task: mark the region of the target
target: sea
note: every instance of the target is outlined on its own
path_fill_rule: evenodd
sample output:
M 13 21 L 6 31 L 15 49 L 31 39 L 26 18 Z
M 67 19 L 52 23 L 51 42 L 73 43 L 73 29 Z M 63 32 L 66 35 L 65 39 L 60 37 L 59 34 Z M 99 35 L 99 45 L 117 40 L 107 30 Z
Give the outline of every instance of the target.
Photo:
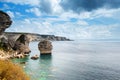
M 120 80 L 120 41 L 52 41 L 53 49 L 52 51 L 52 55 L 40 55 L 40 51 L 38 49 L 38 43 L 40 42 L 32 42 L 30 43 L 30 47 L 31 51 L 30 56 L 27 57 L 22 59 L 15 59 L 12 61 L 18 63 L 27 62 L 24 64 L 20 64 L 24 69 L 26 73 L 30 76 L 31 80 Z M 39 55 L 39 59 L 35 60 L 33 60 L 32 61 L 31 56 L 37 55 L 35 54 Z

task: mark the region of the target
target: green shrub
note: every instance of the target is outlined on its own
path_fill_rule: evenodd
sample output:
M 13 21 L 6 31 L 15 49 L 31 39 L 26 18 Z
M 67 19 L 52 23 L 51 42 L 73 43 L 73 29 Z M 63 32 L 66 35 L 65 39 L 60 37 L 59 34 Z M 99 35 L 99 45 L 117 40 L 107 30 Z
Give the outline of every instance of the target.
M 2 60 L 0 60 L 0 80 L 30 80 L 28 76 L 25 74 L 21 67 L 17 65 L 12 63 L 13 62 Z

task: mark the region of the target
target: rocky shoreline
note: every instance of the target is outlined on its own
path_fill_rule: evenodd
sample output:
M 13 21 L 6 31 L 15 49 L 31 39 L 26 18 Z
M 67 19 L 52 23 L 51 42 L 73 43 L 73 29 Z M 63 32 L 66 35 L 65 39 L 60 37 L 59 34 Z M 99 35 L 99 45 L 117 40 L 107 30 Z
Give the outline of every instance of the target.
M 33 41 L 39 41 L 39 42 L 44 40 L 57 41 L 71 41 L 71 40 L 64 37 L 57 36 L 51 35 L 43 35 L 31 33 L 23 33 L 9 32 L 5 32 L 0 36 L 2 36 L 0 45 L 4 45 L 2 46 L 0 46 L 2 48 L 2 52 L 0 49 L 1 53 L 0 51 L 0 59 L 4 59 L 19 58 L 23 58 L 29 55 L 30 51 L 31 52 L 29 48 L 29 43 Z M 40 49 L 42 51 L 42 53 L 46 53 L 47 51 L 44 50 L 45 51 L 43 52 L 43 50 Z M 5 47 L 5 51 L 4 49 Z
M 16 58 L 23 58 L 27 56 L 28 55 L 21 54 L 17 54 L 17 52 L 13 51 L 6 51 L 0 50 L 0 60 L 6 60 Z

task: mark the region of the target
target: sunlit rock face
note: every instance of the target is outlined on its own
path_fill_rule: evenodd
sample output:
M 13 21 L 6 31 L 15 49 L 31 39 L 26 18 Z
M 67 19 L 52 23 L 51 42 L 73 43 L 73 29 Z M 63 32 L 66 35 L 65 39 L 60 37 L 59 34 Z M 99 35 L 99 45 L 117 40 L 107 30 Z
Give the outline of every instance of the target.
M 10 52 L 12 48 L 10 44 L 9 45 L 8 37 L 4 35 L 4 31 L 9 27 L 10 27 L 10 26 L 12 22 L 10 16 L 6 13 L 2 11 L 0 11 L 0 50 L 1 48 L 0 52 L 1 51 L 0 55 L 0 59 L 6 59 L 11 57 L 10 55 L 9 57 L 9 52 Z M 7 51 L 7 52 L 6 53 L 6 51 Z
M 5 32 L 6 28 L 9 28 L 12 22 L 10 16 L 6 13 L 2 11 L 0 11 L 0 49 L 5 50 L 3 51 L 8 51 L 8 52 L 12 50 L 13 51 L 15 52 L 12 54 L 15 54 L 11 57 L 15 57 L 22 58 L 27 55 L 29 55 L 30 51 L 31 52 L 29 48 L 29 38 L 25 35 L 23 34 L 19 36 L 20 37 L 16 39 L 18 40 L 15 40 L 12 38 L 4 34 L 4 30 Z
M 9 44 L 8 39 L 7 41 L 6 37 L 2 37 L 0 40 L 0 48 L 4 50 L 5 51 L 11 50 L 12 49 L 10 45 Z
M 17 51 L 18 54 L 22 54 L 27 55 L 31 52 L 29 46 L 29 39 L 26 35 L 22 34 L 16 41 L 14 47 L 12 48 L 16 51 Z
M 12 48 L 10 44 L 8 43 L 10 42 L 12 42 L 8 40 L 8 37 L 3 34 L 5 30 L 9 27 L 10 27 L 10 26 L 12 23 L 10 16 L 6 13 L 2 11 L 0 11 L 0 48 L 4 50 L 11 50 Z
M 6 29 L 6 28 L 10 27 L 10 26 L 12 23 L 10 16 L 6 13 L 2 11 L 0 11 L 0 36 Z
M 52 52 L 52 47 L 53 49 L 52 44 L 51 42 L 47 40 L 42 40 L 44 41 L 40 41 L 38 45 L 38 49 L 40 50 L 40 54 L 51 54 Z

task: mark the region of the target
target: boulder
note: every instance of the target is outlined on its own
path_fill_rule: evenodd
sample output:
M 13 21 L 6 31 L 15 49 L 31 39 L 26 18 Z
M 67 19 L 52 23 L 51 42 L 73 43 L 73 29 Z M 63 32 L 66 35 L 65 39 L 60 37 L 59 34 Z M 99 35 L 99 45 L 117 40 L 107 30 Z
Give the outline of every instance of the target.
M 26 62 L 20 62 L 20 64 L 26 64 Z
M 51 54 L 52 52 L 52 43 L 51 42 L 47 40 L 42 40 L 44 41 L 40 41 L 38 45 L 38 49 L 40 50 L 40 54 Z
M 36 60 L 40 57 L 37 55 L 35 55 L 31 57 L 31 59 Z

